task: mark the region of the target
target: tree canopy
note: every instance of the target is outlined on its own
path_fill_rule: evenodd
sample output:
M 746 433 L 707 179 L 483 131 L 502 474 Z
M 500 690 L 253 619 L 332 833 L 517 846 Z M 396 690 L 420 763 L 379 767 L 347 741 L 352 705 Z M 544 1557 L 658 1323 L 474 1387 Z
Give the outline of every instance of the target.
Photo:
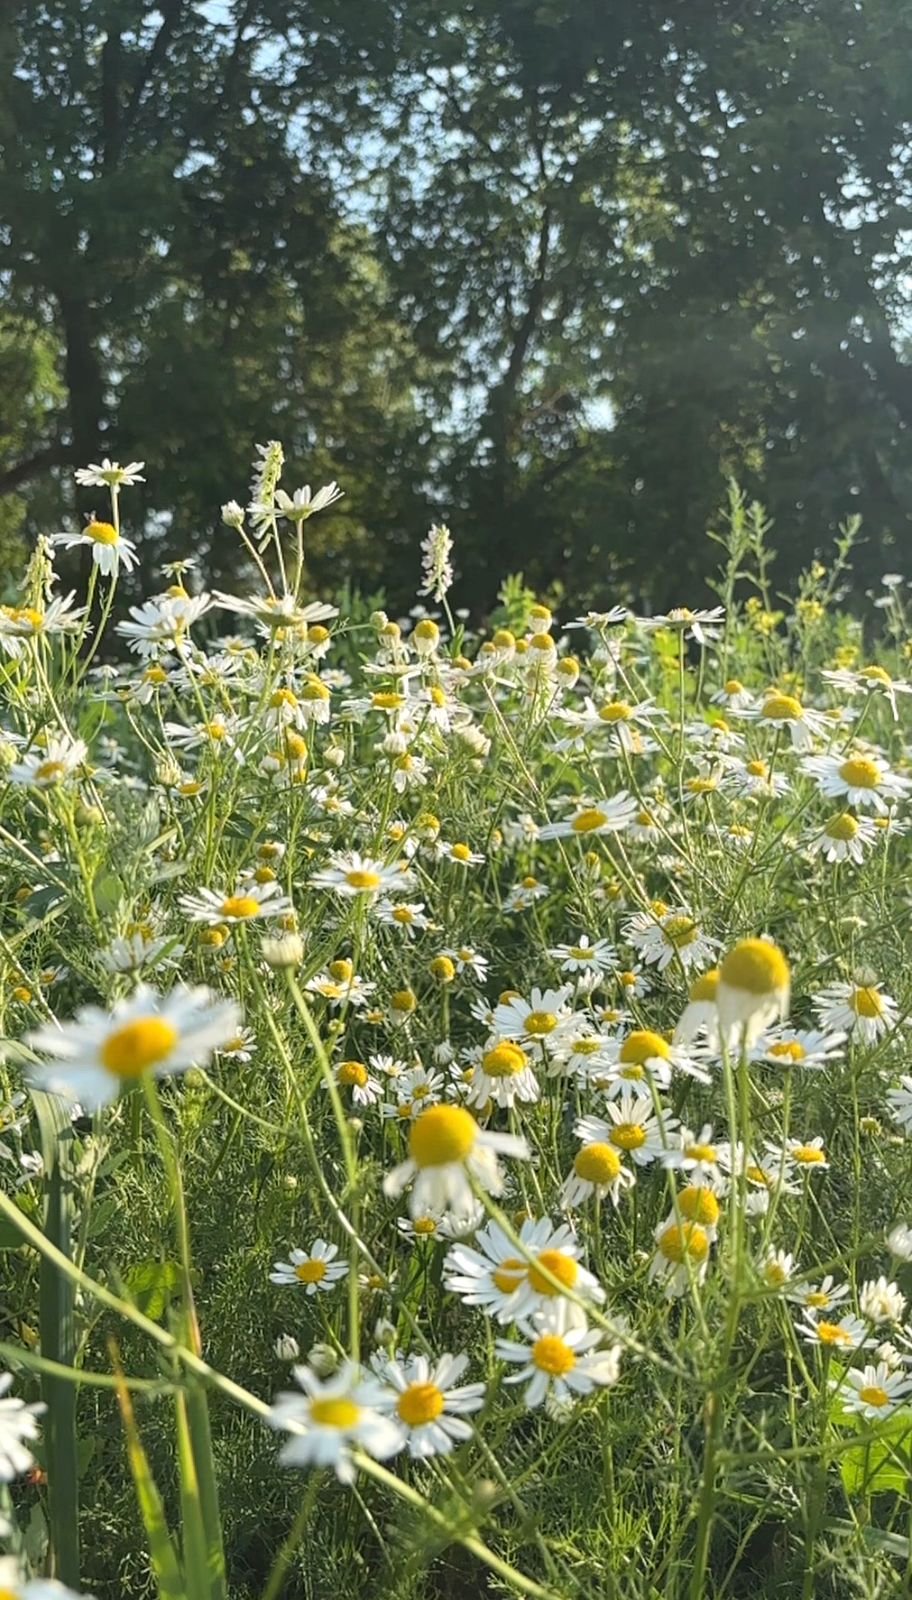
M 461 602 L 487 607 L 507 569 L 593 605 L 626 589 L 659 605 L 696 583 L 706 560 L 701 535 L 733 473 L 770 508 L 783 568 L 803 565 L 848 512 L 864 516 L 863 567 L 895 565 L 912 529 L 912 365 L 908 360 L 911 10 L 906 0 L 508 0 L 159 1 L 37 0 L 5 9 L 0 92 L 0 539 L 22 526 L 50 530 L 92 508 L 72 486 L 72 468 L 107 454 L 146 458 L 148 482 L 138 505 L 147 567 L 191 539 L 211 576 L 224 581 L 237 554 L 219 526 L 219 502 L 242 491 L 254 441 L 282 438 L 293 482 L 341 480 L 347 496 L 316 529 L 310 565 L 315 584 L 384 582 L 393 600 L 410 593 L 424 523 L 445 516 L 456 530 Z

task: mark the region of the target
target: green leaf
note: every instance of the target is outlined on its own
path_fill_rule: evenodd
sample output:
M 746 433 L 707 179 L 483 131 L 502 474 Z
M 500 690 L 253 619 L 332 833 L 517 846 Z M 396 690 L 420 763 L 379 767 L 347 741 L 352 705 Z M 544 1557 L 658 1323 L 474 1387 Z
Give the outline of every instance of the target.
M 161 1320 L 169 1304 L 180 1295 L 182 1284 L 181 1269 L 177 1262 L 169 1260 L 163 1262 L 151 1260 L 136 1265 L 125 1278 L 125 1287 L 139 1309 L 152 1320 Z
M 898 1417 L 889 1428 L 883 1430 L 877 1439 L 845 1452 L 841 1460 L 841 1477 L 848 1494 L 868 1496 L 876 1493 L 893 1492 L 909 1499 L 912 1480 L 912 1456 L 910 1452 L 912 1433 L 908 1417 Z

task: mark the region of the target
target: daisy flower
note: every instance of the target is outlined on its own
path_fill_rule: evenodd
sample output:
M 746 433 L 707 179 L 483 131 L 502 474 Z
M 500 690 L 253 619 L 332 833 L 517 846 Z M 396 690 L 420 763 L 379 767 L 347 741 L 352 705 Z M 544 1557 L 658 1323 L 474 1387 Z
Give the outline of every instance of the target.
M 466 1304 L 477 1305 L 501 1324 L 522 1320 L 560 1296 L 553 1279 L 576 1294 L 600 1303 L 606 1296 L 597 1281 L 579 1262 L 579 1246 L 569 1223 L 554 1228 L 550 1218 L 524 1220 L 517 1234 L 523 1254 L 495 1221 L 490 1223 L 476 1236 L 475 1247 L 457 1244 L 445 1257 L 445 1288 L 461 1296 Z M 576 1319 L 582 1316 L 578 1307 L 571 1308 Z
M 415 938 L 416 933 L 428 930 L 431 926 L 431 921 L 427 914 L 424 902 L 393 902 L 387 899 L 381 899 L 372 905 L 372 914 L 384 925 L 403 930 L 410 940 Z
M 637 1166 L 646 1166 L 658 1159 L 669 1144 L 670 1137 L 679 1125 L 676 1118 L 663 1112 L 660 1120 L 650 1095 L 635 1095 L 626 1086 L 619 1097 L 609 1101 L 605 1107 L 609 1121 L 594 1115 L 582 1117 L 575 1125 L 575 1135 L 586 1143 L 603 1143 L 631 1157 Z
M 7 1483 L 34 1467 L 34 1458 L 28 1446 L 39 1439 L 38 1417 L 47 1409 L 43 1403 L 26 1403 L 17 1397 L 7 1395 L 13 1381 L 11 1373 L 0 1374 L 0 1482 Z
M 827 1274 L 819 1284 L 810 1283 L 797 1286 L 789 1292 L 788 1298 L 804 1307 L 806 1311 L 815 1315 L 832 1311 L 835 1307 L 842 1304 L 849 1298 L 850 1291 L 848 1283 L 837 1284 L 832 1274 Z
M 563 971 L 572 974 L 594 972 L 601 975 L 616 963 L 616 952 L 614 947 L 607 939 L 597 939 L 593 942 L 587 934 L 582 934 L 576 944 L 561 944 L 549 949 L 548 955 L 560 964 Z
M 481 1108 L 493 1103 L 503 1108 L 510 1108 L 517 1102 L 531 1104 L 540 1098 L 540 1086 L 534 1070 L 525 1051 L 516 1041 L 495 1036 L 478 1057 L 466 1098 L 468 1104 Z
M 145 464 L 142 460 L 131 462 L 124 466 L 105 457 L 100 465 L 91 463 L 88 467 L 75 469 L 74 476 L 77 483 L 82 487 L 107 487 L 116 491 L 125 486 L 130 486 L 146 481 L 140 474 Z
M 845 1352 L 866 1347 L 872 1343 L 866 1324 L 858 1317 L 850 1313 L 845 1314 L 837 1323 L 818 1316 L 812 1311 L 808 1311 L 805 1322 L 798 1324 L 798 1331 L 806 1342 L 829 1350 Z
M 457 975 L 461 976 L 467 973 L 478 982 L 484 982 L 488 976 L 489 959 L 470 946 L 465 945 L 455 948 L 448 948 L 440 953 L 453 962 Z
M 461 1106 L 436 1105 L 423 1110 L 409 1128 L 409 1158 L 388 1173 L 384 1181 L 384 1193 L 390 1197 L 399 1196 L 411 1183 L 410 1212 L 413 1217 L 447 1211 L 464 1212 L 472 1208 L 475 1198 L 473 1183 L 495 1196 L 503 1191 L 503 1178 L 497 1159 L 498 1153 L 520 1159 L 529 1159 L 529 1147 L 523 1138 L 482 1129 L 468 1110 Z
M 50 637 L 75 631 L 85 613 L 85 608 L 73 606 L 75 595 L 73 591 L 66 597 L 53 598 L 42 610 L 32 607 L 0 606 L 0 645 L 10 657 L 19 658 L 28 642 L 41 637 Z
M 714 1143 L 712 1125 L 704 1124 L 698 1134 L 683 1126 L 673 1133 L 670 1147 L 664 1150 L 659 1159 L 664 1168 L 680 1171 L 690 1176 L 692 1182 L 708 1184 L 717 1189 L 721 1189 L 725 1183 L 719 1164 L 724 1147 Z
M 331 856 L 329 865 L 314 874 L 310 881 L 316 887 L 331 890 L 343 897 L 350 898 L 360 895 L 372 896 L 396 894 L 407 890 L 413 882 L 411 871 L 399 864 L 389 865 L 362 855 L 357 850 L 348 854 L 336 853 Z
M 302 523 L 318 512 L 336 503 L 345 494 L 334 480 L 312 494 L 310 486 L 306 485 L 295 490 L 292 497 L 279 487 L 275 491 L 275 502 L 278 515 L 295 524 Z M 252 514 L 259 508 L 251 507 L 249 512 Z
M 772 1022 L 784 1020 L 790 1001 L 790 968 L 782 951 L 770 941 L 758 938 L 740 940 L 726 955 L 720 965 L 716 1000 L 721 1028 L 728 1037 L 738 1032 L 748 1049 Z
M 572 1169 L 563 1182 L 560 1192 L 561 1207 L 580 1206 L 593 1197 L 599 1202 L 607 1196 L 616 1208 L 619 1203 L 621 1190 L 635 1184 L 635 1174 L 624 1165 L 617 1150 L 608 1143 L 593 1140 L 584 1143 L 574 1159 Z
M 135 544 L 123 536 L 115 525 L 105 521 L 97 520 L 93 517 L 79 533 L 62 533 L 53 536 L 52 543 L 68 550 L 81 547 L 91 548 L 93 564 L 103 575 L 109 577 L 116 576 L 121 564 L 128 573 L 138 564 Z
M 332 1467 L 339 1481 L 351 1484 L 357 1472 L 352 1450 L 358 1448 L 375 1459 L 385 1460 L 402 1447 L 402 1431 L 382 1409 L 387 1399 L 383 1387 L 375 1377 L 366 1377 L 357 1365 L 347 1360 L 337 1373 L 324 1382 L 308 1367 L 298 1364 L 292 1371 L 300 1390 L 279 1393 L 267 1418 L 273 1427 L 290 1435 L 280 1454 L 281 1464 L 294 1467 Z
M 737 796 L 754 799 L 766 799 L 777 798 L 788 792 L 791 786 L 785 774 L 772 770 L 768 762 L 757 757 L 731 767 L 724 775 L 722 783 L 725 790 Z
M 637 802 L 624 790 L 609 799 L 605 798 L 579 809 L 569 818 L 542 826 L 539 830 L 539 839 L 543 841 L 576 836 L 582 838 L 621 831 L 631 823 L 637 812 Z
M 860 866 L 863 862 L 865 855 L 877 842 L 879 831 L 874 820 L 863 816 L 858 818 L 847 811 L 832 815 L 820 830 L 806 836 L 803 842 L 809 854 L 813 856 L 821 854 L 828 863 L 835 864 L 848 860 Z
M 807 756 L 803 763 L 803 770 L 816 781 L 821 792 L 828 798 L 845 799 L 849 805 L 859 809 L 871 809 L 881 814 L 885 813 L 889 807 L 907 796 L 912 787 L 912 780 L 898 776 L 878 757 L 857 751 L 846 756 Z
M 493 1031 L 504 1038 L 542 1045 L 556 1043 L 574 1020 L 566 1005 L 571 991 L 569 984 L 557 989 L 541 989 L 533 986 L 528 1000 L 519 994 L 503 1000 L 495 1007 Z
M 437 853 L 440 858 L 445 859 L 461 867 L 476 866 L 484 863 L 485 857 L 483 853 L 472 850 L 468 844 L 460 841 L 454 842 L 438 841 L 435 847 Z
M 902 1320 L 906 1307 L 906 1299 L 896 1284 L 881 1276 L 875 1280 L 869 1280 L 862 1284 L 859 1294 L 859 1310 L 866 1321 L 875 1325 L 898 1322 Z
M 821 677 L 836 688 L 850 695 L 861 693 L 876 693 L 888 699 L 894 720 L 898 720 L 897 694 L 912 694 L 912 684 L 893 679 L 887 670 L 879 665 L 869 665 L 852 671 L 847 669 L 822 670 Z
M 707 1275 L 711 1241 L 708 1232 L 698 1222 L 682 1221 L 673 1216 L 658 1225 L 655 1233 L 656 1247 L 649 1269 L 649 1281 L 661 1281 L 665 1295 L 671 1299 L 684 1295 L 692 1284 L 701 1285 Z
M 261 918 L 287 915 L 293 909 L 291 901 L 281 893 L 279 884 L 273 881 L 260 884 L 246 879 L 231 894 L 202 887 L 196 894 L 180 896 L 179 901 L 180 908 L 192 921 L 215 927 L 223 924 L 237 925 Z
M 720 690 L 716 691 L 711 697 L 711 703 L 724 706 L 728 709 L 736 712 L 747 710 L 753 707 L 755 703 L 755 697 L 751 690 L 747 689 L 741 681 L 735 678 L 731 678 L 726 681 Z
M 537 900 L 547 897 L 550 892 L 549 887 L 529 873 L 511 888 L 504 902 L 504 910 L 508 913 L 524 911 L 530 908 Z
M 912 1378 L 890 1368 L 884 1361 L 874 1365 L 866 1365 L 860 1370 L 852 1368 L 846 1371 L 842 1381 L 833 1381 L 833 1388 L 839 1390 L 839 1399 L 844 1410 L 859 1414 L 867 1420 L 884 1420 L 907 1402 L 912 1391 Z M 850 1393 L 843 1387 L 844 1383 L 848 1384 Z
M 283 1286 L 302 1286 L 309 1297 L 320 1291 L 329 1292 L 348 1274 L 348 1264 L 334 1260 L 338 1253 L 338 1246 L 317 1238 L 308 1252 L 297 1247 L 291 1250 L 289 1262 L 275 1262 L 273 1270 L 269 1275 L 270 1281 Z
M 87 747 L 83 741 L 74 739 L 67 734 L 59 734 L 48 738 L 42 749 L 34 749 L 23 755 L 22 759 L 10 766 L 8 774 L 10 781 L 19 786 L 44 790 L 50 789 L 72 777 L 87 758 Z
M 673 1036 L 674 1044 L 689 1045 L 702 1033 L 709 1047 L 717 1050 L 719 1044 L 718 1013 L 716 1001 L 719 981 L 719 968 L 712 968 L 692 981 L 688 993 L 688 1002 L 675 1027 Z
M 534 1409 L 546 1402 L 569 1403 L 589 1395 L 598 1387 L 608 1387 L 616 1383 L 619 1376 L 621 1351 L 619 1346 L 602 1348 L 603 1333 L 599 1330 L 589 1330 L 585 1324 L 568 1324 L 564 1319 L 550 1318 L 540 1320 L 522 1343 L 501 1339 L 496 1340 L 495 1352 L 498 1359 L 520 1367 L 504 1379 L 507 1385 L 526 1384 L 525 1403 L 528 1409 Z
M 719 946 L 717 941 L 704 935 L 690 912 L 683 908 L 664 908 L 660 911 L 652 910 L 639 913 L 629 920 L 623 930 L 625 939 L 630 943 L 644 962 L 662 972 L 677 958 L 686 972 L 693 967 L 705 967 L 712 959 Z
M 699 645 L 705 645 L 708 641 L 718 637 L 720 630 L 718 624 L 724 620 L 725 614 L 724 607 L 718 606 L 710 609 L 694 611 L 686 607 L 675 607 L 668 613 L 634 618 L 635 625 L 648 632 L 665 629 L 681 632 L 685 639 L 694 639 Z
M 146 966 L 177 964 L 184 953 L 184 946 L 171 937 L 157 937 L 149 930 L 140 928 L 112 940 L 106 948 L 99 952 L 99 959 L 105 970 L 111 973 L 128 973 L 135 972 Z
M 373 1076 L 364 1064 L 356 1060 L 346 1060 L 336 1064 L 333 1070 L 336 1084 L 350 1093 L 353 1104 L 360 1106 L 375 1104 L 382 1096 L 383 1087 L 379 1079 Z
M 47 1024 L 27 1037 L 28 1047 L 52 1060 L 29 1071 L 35 1087 L 78 1103 L 91 1113 L 114 1100 L 122 1088 L 149 1073 L 157 1077 L 181 1072 L 206 1062 L 214 1052 L 237 1035 L 240 1019 L 239 1007 L 232 1001 L 217 999 L 206 987 L 178 987 L 165 997 L 141 984 L 130 998 L 117 1001 L 110 1014 L 93 1005 L 82 1009 L 71 1023 Z
M 741 713 L 753 718 L 762 726 L 778 732 L 784 729 L 788 731 L 793 748 L 802 752 L 811 750 L 814 738 L 825 733 L 827 725 L 825 716 L 820 712 L 806 707 L 795 697 L 773 690 L 768 693 L 759 706 Z
M 674 1070 L 705 1083 L 710 1082 L 710 1075 L 680 1046 L 670 1043 L 662 1036 L 649 1029 L 635 1029 L 620 1041 L 612 1041 L 613 1057 L 610 1070 L 615 1094 L 626 1084 L 641 1082 L 650 1078 L 658 1087 L 667 1088 Z
M 391 1415 L 401 1430 L 402 1440 L 414 1460 L 452 1453 L 454 1446 L 472 1437 L 473 1427 L 463 1418 L 478 1411 L 484 1403 L 485 1387 L 483 1383 L 460 1385 L 459 1381 L 468 1366 L 468 1356 L 444 1354 L 432 1362 L 423 1354 L 408 1358 L 375 1356 L 371 1364 L 378 1378 L 389 1387 L 379 1408 Z
M 195 596 L 185 595 L 161 595 L 129 610 L 131 620 L 119 622 L 114 630 L 126 640 L 129 648 L 146 658 L 176 650 L 182 653 L 191 627 L 212 605 L 211 597 L 204 593 Z
M 840 1032 L 866 1045 L 872 1045 L 897 1026 L 899 1019 L 899 1007 L 894 999 L 883 991 L 880 981 L 864 972 L 853 982 L 838 982 L 826 985 L 812 1001 L 821 1028 L 826 1032 Z

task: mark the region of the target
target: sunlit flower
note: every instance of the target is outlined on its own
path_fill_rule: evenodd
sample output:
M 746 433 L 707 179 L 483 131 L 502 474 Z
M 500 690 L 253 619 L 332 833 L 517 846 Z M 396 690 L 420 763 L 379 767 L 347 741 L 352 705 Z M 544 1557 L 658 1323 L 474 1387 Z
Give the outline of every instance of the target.
M 432 1362 L 424 1354 L 407 1358 L 375 1356 L 371 1363 L 379 1379 L 390 1387 L 379 1405 L 399 1426 L 404 1444 L 413 1460 L 451 1453 L 454 1447 L 472 1436 L 472 1425 L 463 1419 L 478 1411 L 484 1403 L 485 1387 L 483 1383 L 460 1385 L 458 1381 L 468 1366 L 468 1356 L 444 1354 Z
M 502 1339 L 496 1340 L 495 1351 L 499 1360 L 519 1366 L 520 1370 L 510 1374 L 504 1380 L 507 1385 L 526 1383 L 525 1400 L 527 1408 L 534 1409 L 551 1399 L 571 1402 L 589 1395 L 597 1388 L 610 1386 L 617 1382 L 620 1371 L 621 1346 L 603 1347 L 604 1334 L 598 1329 L 588 1329 L 585 1324 L 570 1323 L 564 1318 L 554 1315 L 539 1318 L 523 1343 Z
M 282 1464 L 293 1467 L 331 1467 L 341 1482 L 350 1484 L 357 1474 L 352 1449 L 359 1449 L 378 1460 L 386 1459 L 402 1447 L 402 1431 L 382 1409 L 386 1400 L 384 1387 L 376 1377 L 366 1377 L 354 1363 L 346 1362 L 324 1383 L 309 1366 L 296 1365 L 292 1373 L 301 1390 L 279 1393 L 267 1418 L 273 1427 L 290 1435 L 279 1456 Z
M 269 1276 L 271 1282 L 284 1286 L 302 1287 L 309 1297 L 319 1292 L 331 1292 L 348 1273 L 348 1264 L 334 1260 L 338 1253 L 338 1247 L 318 1237 L 308 1251 L 297 1248 L 291 1249 L 289 1262 L 276 1262 Z
M 411 1184 L 410 1211 L 412 1217 L 449 1211 L 469 1211 L 474 1201 L 473 1183 L 494 1196 L 502 1192 L 503 1179 L 497 1160 L 498 1153 L 528 1160 L 529 1147 L 522 1137 L 493 1132 L 481 1128 L 467 1109 L 458 1106 L 436 1105 L 422 1111 L 409 1128 L 409 1158 L 389 1173 L 384 1181 L 384 1192 L 389 1196 L 398 1196 Z

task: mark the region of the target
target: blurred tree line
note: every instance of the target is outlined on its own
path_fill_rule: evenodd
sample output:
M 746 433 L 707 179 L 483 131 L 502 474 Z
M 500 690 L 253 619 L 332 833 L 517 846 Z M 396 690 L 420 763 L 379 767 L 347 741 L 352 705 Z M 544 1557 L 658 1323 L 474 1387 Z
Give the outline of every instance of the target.
M 73 488 L 71 468 L 109 455 L 146 459 L 148 483 L 126 503 L 148 570 L 191 548 L 212 580 L 228 582 L 239 551 L 219 520 L 220 501 L 244 497 L 253 442 L 280 437 L 288 455 L 287 487 L 339 478 L 347 498 L 308 527 L 313 582 L 384 583 L 394 603 L 414 591 L 418 540 L 431 517 L 449 519 L 457 536 L 458 602 L 486 608 L 506 570 L 520 568 L 539 589 L 558 579 L 571 599 L 594 605 L 628 592 L 657 604 L 694 593 L 707 556 L 703 533 L 733 472 L 772 512 L 783 569 L 803 565 L 848 512 L 864 514 L 863 578 L 899 563 L 912 542 L 912 367 L 909 348 L 912 5 L 903 0 L 242 0 L 29 0 L 0 9 L 0 542 L 77 521 L 100 496 Z

